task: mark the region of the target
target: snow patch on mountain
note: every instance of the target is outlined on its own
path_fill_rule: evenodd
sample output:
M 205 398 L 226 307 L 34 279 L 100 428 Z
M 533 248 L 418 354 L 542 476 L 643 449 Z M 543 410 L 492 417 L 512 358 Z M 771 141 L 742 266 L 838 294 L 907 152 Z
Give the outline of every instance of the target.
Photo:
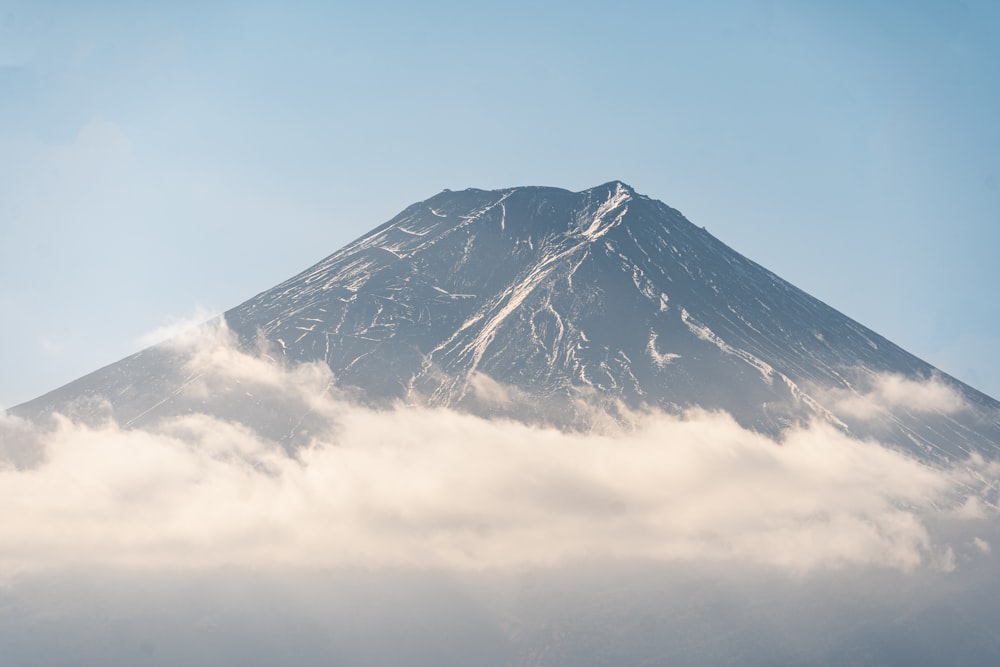
M 655 331 L 651 330 L 648 341 L 647 350 L 654 363 L 661 369 L 675 360 L 681 358 L 681 355 L 674 353 L 660 353 L 656 347 L 656 343 L 658 336 Z

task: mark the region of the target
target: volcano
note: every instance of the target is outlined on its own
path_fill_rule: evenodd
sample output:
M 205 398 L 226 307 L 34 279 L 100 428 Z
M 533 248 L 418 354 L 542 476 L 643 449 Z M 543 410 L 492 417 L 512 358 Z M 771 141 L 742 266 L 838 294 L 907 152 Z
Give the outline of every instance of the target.
M 615 181 L 577 193 L 548 187 L 445 191 L 416 204 L 303 272 L 226 312 L 221 318 L 242 345 L 287 364 L 322 362 L 329 366 L 337 388 L 368 404 L 416 403 L 584 429 L 595 408 L 622 419 L 632 411 L 655 409 L 680 414 L 693 408 L 730 413 L 742 426 L 774 436 L 804 422 L 824 421 L 857 437 L 876 437 L 926 460 L 949 461 L 977 451 L 994 456 L 1000 441 L 1000 403 L 945 374 L 734 251 L 674 209 Z M 234 385 L 218 396 L 187 396 L 183 356 L 168 344 L 142 351 L 12 410 L 36 419 L 58 411 L 85 417 L 108 411 L 120 423 L 137 427 L 185 411 L 220 412 L 295 444 L 308 437 L 308 415 Z M 882 389 L 929 383 L 954 400 L 943 405 L 892 399 L 862 410 L 856 407 Z
M 993 552 L 1000 543 L 1000 404 L 929 365 L 734 251 L 666 205 L 615 181 L 577 193 L 549 187 L 446 191 L 417 204 L 294 277 L 182 335 L 119 361 L 0 415 L 0 565 L 4 647 L 14 664 L 565 665 L 1000 665 L 1000 642 L 994 629 L 1000 589 Z

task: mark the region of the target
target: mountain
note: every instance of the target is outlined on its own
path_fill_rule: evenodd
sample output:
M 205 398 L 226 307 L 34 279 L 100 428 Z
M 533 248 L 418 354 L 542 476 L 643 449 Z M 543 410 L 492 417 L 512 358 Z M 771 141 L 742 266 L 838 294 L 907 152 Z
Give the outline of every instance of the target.
M 1000 438 L 1000 403 L 950 377 L 729 248 L 670 207 L 615 181 L 579 192 L 546 187 L 445 191 L 416 204 L 298 275 L 226 312 L 223 319 L 242 345 L 291 363 L 325 361 L 340 389 L 367 403 L 386 405 L 397 401 L 445 406 L 573 428 L 586 428 L 595 408 L 626 420 L 629 411 L 654 408 L 676 413 L 692 408 L 727 411 L 744 426 L 776 436 L 797 424 L 819 419 L 860 437 L 877 437 L 929 460 L 947 461 L 978 450 L 995 456 Z M 292 445 L 308 437 L 308 410 L 288 408 L 281 397 L 250 396 L 236 384 L 213 398 L 184 395 L 190 379 L 175 348 L 159 346 L 138 353 L 12 410 L 35 418 L 55 411 L 96 414 L 92 398 L 104 397 L 118 422 L 137 426 L 183 411 L 210 410 L 247 422 Z M 867 411 L 856 409 L 856 401 L 877 395 L 881 387 L 926 385 L 961 402 L 941 405 L 888 400 Z

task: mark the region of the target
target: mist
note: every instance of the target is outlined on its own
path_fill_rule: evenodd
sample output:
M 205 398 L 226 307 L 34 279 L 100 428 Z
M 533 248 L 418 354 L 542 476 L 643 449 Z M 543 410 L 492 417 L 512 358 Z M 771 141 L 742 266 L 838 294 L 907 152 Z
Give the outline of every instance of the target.
M 39 425 L 7 414 L 0 419 L 0 505 L 0 635 L 13 664 L 620 664 L 647 661 L 677 664 L 880 663 L 940 656 L 932 639 L 944 641 L 970 664 L 990 664 L 1000 650 L 988 623 L 998 610 L 995 548 L 1000 464 L 975 456 L 948 466 L 929 466 L 874 440 L 858 440 L 829 424 L 815 423 L 790 430 L 779 441 L 743 428 L 724 412 L 632 413 L 627 420 L 593 419 L 595 427 L 581 433 L 421 406 L 366 407 L 333 388 L 329 369 L 321 364 L 289 365 L 237 348 L 223 327 L 172 342 L 187 358 L 187 396 L 209 398 L 231 390 L 295 402 L 312 424 L 308 444 L 292 449 L 236 418 L 193 412 L 138 428 L 64 415 Z M 873 382 L 871 415 L 899 403 L 927 410 L 961 410 L 954 395 L 933 384 L 887 378 Z M 511 393 L 481 378 L 478 384 L 506 401 Z M 866 414 L 861 395 L 842 398 L 859 414 Z

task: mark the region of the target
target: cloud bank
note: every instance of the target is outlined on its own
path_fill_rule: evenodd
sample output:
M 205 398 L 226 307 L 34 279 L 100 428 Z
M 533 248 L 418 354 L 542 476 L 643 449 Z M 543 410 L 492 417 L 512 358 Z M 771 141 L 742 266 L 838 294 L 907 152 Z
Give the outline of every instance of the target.
M 856 440 L 823 423 L 789 431 L 780 442 L 742 428 L 726 414 L 691 411 L 679 417 L 657 413 L 636 415 L 629 425 L 607 425 L 590 433 L 574 433 L 426 407 L 366 408 L 334 393 L 329 369 L 321 364 L 289 366 L 237 349 L 219 326 L 182 338 L 175 344 L 188 355 L 185 396 L 204 401 L 230 393 L 291 402 L 312 424 L 310 444 L 292 451 L 236 418 L 194 412 L 135 429 L 108 420 L 94 426 L 63 418 L 47 431 L 10 416 L 0 421 L 0 441 L 9 461 L 0 471 L 0 502 L 9 517 L 0 524 L 0 571 L 13 572 L 91 564 L 137 568 L 236 566 L 261 567 L 439 567 L 460 570 L 556 566 L 584 559 L 638 558 L 666 562 L 710 561 L 764 565 L 798 573 L 864 565 L 898 570 L 953 569 L 964 559 L 992 557 L 987 541 L 974 532 L 995 525 L 1000 464 L 975 457 L 947 468 L 932 468 L 875 442 Z M 906 395 L 911 409 L 946 404 L 954 398 L 934 382 L 915 388 L 891 376 L 875 386 L 882 404 Z M 36 448 L 42 454 L 33 465 L 16 465 L 15 446 Z M 503 390 L 480 380 L 491 392 Z
M 283 365 L 265 350 L 241 352 L 223 327 L 210 325 L 175 338 L 168 353 L 185 361 L 166 416 L 117 424 L 95 399 L 83 402 L 81 415 L 40 425 L 0 415 L 0 641 L 7 663 L 107 667 L 149 665 L 285 664 L 599 666 L 629 664 L 998 664 L 1000 648 L 992 628 L 1000 592 L 993 552 L 1000 539 L 997 518 L 999 465 L 976 456 L 949 466 L 929 467 L 874 440 L 859 440 L 821 423 L 789 431 L 780 442 L 742 428 L 729 415 L 708 412 L 631 414 L 627 423 L 594 415 L 590 432 L 571 432 L 427 407 L 365 408 L 336 390 L 326 365 Z M 481 376 L 474 387 L 482 399 L 514 404 L 524 397 Z M 273 415 L 292 416 L 296 445 L 272 422 Z M 881 384 L 881 400 L 890 400 L 900 384 Z M 933 388 L 904 386 L 941 403 Z

